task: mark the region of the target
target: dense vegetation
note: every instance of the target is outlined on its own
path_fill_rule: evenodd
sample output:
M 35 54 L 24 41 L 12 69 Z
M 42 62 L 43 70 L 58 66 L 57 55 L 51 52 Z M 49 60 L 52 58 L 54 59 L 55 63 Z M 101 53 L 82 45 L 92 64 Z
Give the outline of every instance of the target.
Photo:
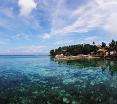
M 107 47 L 106 43 L 102 42 L 102 44 L 98 46 L 94 44 L 96 43 L 94 41 L 93 44 L 81 44 L 66 46 L 60 47 L 57 49 L 52 50 L 50 51 L 50 55 L 53 56 L 61 54 L 68 56 L 71 55 L 75 56 L 79 54 L 85 54 L 83 55 L 91 54 L 93 52 L 95 55 L 99 49 L 102 48 L 107 49 L 109 51 L 116 51 L 117 53 L 117 41 L 112 40 Z

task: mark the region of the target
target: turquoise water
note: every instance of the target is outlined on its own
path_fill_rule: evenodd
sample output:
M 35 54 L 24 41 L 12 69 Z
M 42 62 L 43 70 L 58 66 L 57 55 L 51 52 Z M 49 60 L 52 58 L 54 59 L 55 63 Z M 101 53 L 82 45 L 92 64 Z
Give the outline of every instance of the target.
M 61 62 L 54 61 L 48 56 L 0 56 L 0 104 L 117 104 L 117 61 L 101 60 L 82 60 L 75 62 L 77 61 Z

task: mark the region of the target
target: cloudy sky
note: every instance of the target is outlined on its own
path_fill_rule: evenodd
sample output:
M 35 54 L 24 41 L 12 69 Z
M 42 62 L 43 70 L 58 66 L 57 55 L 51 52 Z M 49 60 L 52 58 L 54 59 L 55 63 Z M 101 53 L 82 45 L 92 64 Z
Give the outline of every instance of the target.
M 107 43 L 111 41 L 111 39 L 113 39 L 117 40 L 117 0 L 0 0 L 0 54 L 46 54 L 50 51 L 49 50 L 57 47 L 71 44 L 86 43 L 91 43 L 94 41 L 99 44 L 102 40 L 103 41 Z

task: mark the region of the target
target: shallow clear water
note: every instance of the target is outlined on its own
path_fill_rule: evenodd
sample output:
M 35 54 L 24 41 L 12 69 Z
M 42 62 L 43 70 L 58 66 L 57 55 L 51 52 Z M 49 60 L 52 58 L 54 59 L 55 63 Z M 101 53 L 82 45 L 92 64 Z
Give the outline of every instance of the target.
M 0 56 L 0 104 L 117 104 L 117 61 L 101 60 L 85 60 L 65 62 L 58 62 L 54 61 L 48 56 Z

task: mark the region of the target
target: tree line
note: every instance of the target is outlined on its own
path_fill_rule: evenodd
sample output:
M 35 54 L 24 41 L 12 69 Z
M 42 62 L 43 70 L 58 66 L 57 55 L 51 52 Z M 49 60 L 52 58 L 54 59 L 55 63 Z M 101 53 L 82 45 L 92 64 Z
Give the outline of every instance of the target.
M 94 42 L 91 44 L 82 44 L 72 45 L 60 47 L 57 49 L 50 50 L 50 55 L 53 56 L 61 54 L 68 56 L 72 55 L 75 56 L 79 54 L 85 54 L 83 55 L 91 54 L 93 52 L 95 55 L 99 49 L 102 48 L 103 48 L 109 51 L 109 52 L 112 51 L 116 51 L 117 53 L 117 41 L 113 40 L 108 44 L 108 47 L 106 43 L 102 42 L 102 44 L 98 46 L 94 43 L 96 42 Z

